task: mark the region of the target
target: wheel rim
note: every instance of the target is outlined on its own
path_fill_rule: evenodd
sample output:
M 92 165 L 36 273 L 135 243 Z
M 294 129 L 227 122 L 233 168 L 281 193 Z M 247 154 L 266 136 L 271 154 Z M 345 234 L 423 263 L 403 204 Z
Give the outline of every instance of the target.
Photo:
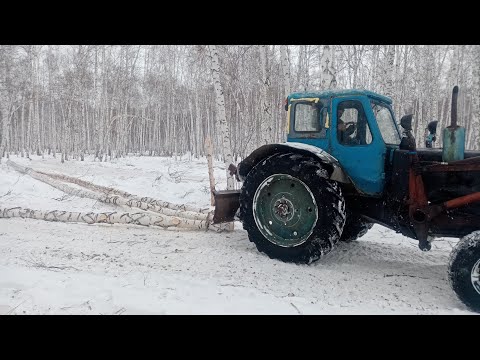
M 472 269 L 471 276 L 471 281 L 474 288 L 477 292 L 479 295 L 480 293 L 480 258 L 473 267 Z
M 318 217 L 318 211 L 315 199 L 307 185 L 300 180 L 292 176 L 285 174 L 275 174 L 265 179 L 257 189 L 253 202 L 253 213 L 255 221 L 259 230 L 267 240 L 279 246 L 286 247 L 292 247 L 297 246 L 305 242 L 312 233 L 316 224 Z

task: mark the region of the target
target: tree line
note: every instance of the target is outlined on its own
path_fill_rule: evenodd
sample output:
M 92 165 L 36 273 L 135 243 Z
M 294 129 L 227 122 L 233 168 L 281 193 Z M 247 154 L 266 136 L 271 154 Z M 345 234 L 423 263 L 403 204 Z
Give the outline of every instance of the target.
M 285 142 L 286 128 L 285 96 L 290 92 L 334 88 L 355 88 L 372 90 L 392 97 L 397 120 L 406 113 L 414 113 L 414 133 L 418 146 L 423 146 L 424 132 L 429 121 L 438 120 L 440 129 L 448 125 L 450 120 L 451 92 L 454 85 L 459 85 L 458 114 L 459 125 L 466 127 L 466 149 L 480 149 L 480 47 L 475 45 L 219 45 L 0 45 L 0 159 L 15 154 L 23 157 L 32 154 L 59 157 L 61 161 L 93 155 L 97 160 L 104 161 L 129 154 L 175 156 L 189 153 L 196 157 L 205 156 L 205 138 L 211 137 L 216 157 L 242 158 L 263 143 Z M 440 136 L 435 146 L 442 146 Z M 229 145 L 224 140 L 229 135 Z

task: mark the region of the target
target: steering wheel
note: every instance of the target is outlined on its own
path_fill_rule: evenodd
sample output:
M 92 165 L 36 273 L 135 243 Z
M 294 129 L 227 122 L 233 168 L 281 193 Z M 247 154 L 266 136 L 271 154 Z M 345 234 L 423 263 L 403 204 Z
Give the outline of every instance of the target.
M 356 128 L 356 122 L 350 121 L 352 122 L 346 122 L 345 125 L 345 133 L 344 131 L 345 136 L 349 136 L 353 134 L 355 132 Z

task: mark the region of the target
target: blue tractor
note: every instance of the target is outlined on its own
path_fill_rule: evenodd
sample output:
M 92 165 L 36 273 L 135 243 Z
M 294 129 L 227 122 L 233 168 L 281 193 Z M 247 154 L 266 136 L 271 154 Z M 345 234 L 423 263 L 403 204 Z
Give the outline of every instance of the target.
M 454 290 L 462 301 L 475 312 L 480 310 L 480 152 L 464 151 L 464 129 L 456 125 L 457 86 L 452 94 L 452 125 L 443 131 L 443 149 L 417 149 L 412 134 L 412 115 L 406 115 L 397 123 L 389 98 L 367 90 L 334 90 L 290 94 L 286 100 L 288 134 L 286 143 L 265 145 L 255 150 L 236 167 L 229 167 L 237 180 L 243 183 L 241 190 L 215 192 L 214 224 L 239 219 L 258 250 L 273 258 L 288 262 L 311 263 L 332 250 L 338 241 L 352 241 L 362 236 L 376 223 L 417 240 L 421 250 L 430 250 L 432 239 L 442 236 L 461 238 L 451 256 L 449 275 Z

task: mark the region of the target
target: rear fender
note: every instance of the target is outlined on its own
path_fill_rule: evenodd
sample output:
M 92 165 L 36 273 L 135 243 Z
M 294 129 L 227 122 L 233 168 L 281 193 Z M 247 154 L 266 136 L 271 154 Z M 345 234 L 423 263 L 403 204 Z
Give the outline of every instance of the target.
M 293 153 L 309 155 L 319 160 L 325 167 L 329 175 L 330 179 L 346 184 L 351 182 L 336 158 L 323 150 L 314 146 L 302 143 L 288 142 L 289 143 L 277 144 L 272 144 L 264 145 L 255 150 L 237 166 L 237 174 L 240 181 L 244 181 L 249 172 L 260 162 L 269 157 L 276 154 Z

